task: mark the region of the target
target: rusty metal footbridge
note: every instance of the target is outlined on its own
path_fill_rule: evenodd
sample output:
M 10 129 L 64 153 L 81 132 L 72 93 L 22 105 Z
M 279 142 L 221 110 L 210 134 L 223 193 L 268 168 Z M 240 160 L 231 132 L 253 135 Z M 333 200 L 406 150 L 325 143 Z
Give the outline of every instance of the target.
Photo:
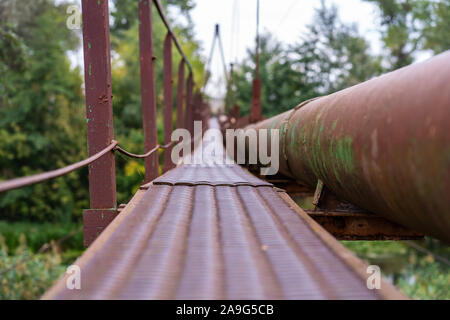
M 402 299 L 407 298 L 388 282 L 382 279 L 380 290 L 369 290 L 367 265 L 339 243 L 339 239 L 421 239 L 425 234 L 450 242 L 450 53 L 444 53 L 425 62 L 407 67 L 328 96 L 303 102 L 291 110 L 266 120 L 261 113 L 261 84 L 256 71 L 250 116 L 240 117 L 238 105 L 230 112 L 213 116 L 200 88 L 196 85 L 192 68 L 158 0 L 139 0 L 140 77 L 141 81 L 144 154 L 131 154 L 114 139 L 108 10 L 108 0 L 82 0 L 83 36 L 85 68 L 86 105 L 89 158 L 61 169 L 0 183 L 0 193 L 60 176 L 89 165 L 90 208 L 83 212 L 85 246 L 89 247 L 74 264 L 81 269 L 82 290 L 70 290 L 66 285 L 71 275 L 64 275 L 44 294 L 43 299 Z M 145 161 L 145 180 L 129 202 L 118 206 L 116 197 L 115 156 L 116 152 Z M 168 29 L 163 48 L 164 143 L 160 146 L 157 141 L 153 22 L 153 8 Z M 193 150 L 192 154 L 186 152 L 178 163 L 171 162 L 171 153 L 181 142 L 172 142 L 174 104 L 176 105 L 177 128 L 193 134 L 195 121 L 201 121 L 200 136 L 187 143 Z M 229 129 L 243 129 L 244 165 L 224 151 L 224 142 L 213 139 L 209 128 L 224 133 Z M 279 174 L 263 175 L 259 169 L 267 164 L 260 154 L 268 154 L 271 145 L 279 145 Z M 174 46 L 181 56 L 177 73 L 176 99 L 172 95 L 174 87 L 172 52 Z M 250 154 L 251 135 L 245 136 L 249 128 L 254 130 L 257 155 L 252 163 Z M 312 198 L 313 209 L 303 209 L 297 205 L 299 199 Z M 159 175 L 158 150 L 164 150 L 163 169 Z M 227 161 L 219 162 L 210 150 L 221 153 Z M 268 135 L 270 144 L 262 144 L 262 135 Z M 203 148 L 194 148 L 198 139 L 203 142 Z M 193 161 L 198 155 L 204 160 L 200 164 Z

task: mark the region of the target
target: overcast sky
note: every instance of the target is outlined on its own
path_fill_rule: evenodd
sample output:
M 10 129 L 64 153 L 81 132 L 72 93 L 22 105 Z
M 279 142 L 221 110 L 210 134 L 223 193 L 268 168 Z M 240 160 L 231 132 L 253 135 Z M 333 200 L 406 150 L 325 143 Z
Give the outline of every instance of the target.
M 191 13 L 197 37 L 203 44 L 204 54 L 208 56 L 215 24 L 219 23 L 225 50 L 226 59 L 244 58 L 246 47 L 253 45 L 256 31 L 256 0 L 196 0 L 196 6 Z M 272 33 L 281 41 L 288 44 L 297 42 L 300 35 L 306 31 L 306 25 L 310 23 L 314 13 L 314 9 L 320 6 L 320 0 L 260 0 L 260 31 L 268 31 Z M 357 22 L 362 32 L 373 40 L 377 39 L 375 20 L 377 16 L 375 8 L 372 4 L 358 0 L 328 0 L 327 3 L 334 3 L 338 5 L 340 18 L 346 22 Z
M 211 45 L 215 23 L 219 24 L 224 48 L 225 59 L 227 63 L 241 61 L 246 55 L 247 48 L 254 45 L 256 30 L 256 6 L 257 0 L 196 0 L 196 6 L 191 14 L 195 27 L 195 35 L 202 45 L 202 54 L 208 58 Z M 301 35 L 305 33 L 306 27 L 312 20 L 314 13 L 314 9 L 320 7 L 320 0 L 260 0 L 260 32 L 267 31 L 275 35 L 278 40 L 285 44 L 292 44 L 298 42 Z M 339 9 L 339 15 L 343 22 L 357 23 L 361 33 L 370 41 L 372 52 L 380 52 L 379 35 L 376 31 L 377 12 L 372 4 L 358 0 L 328 0 L 327 4 L 336 3 Z M 223 76 L 219 52 L 215 51 L 211 70 L 213 77 L 207 89 L 208 94 L 221 95 L 224 87 Z

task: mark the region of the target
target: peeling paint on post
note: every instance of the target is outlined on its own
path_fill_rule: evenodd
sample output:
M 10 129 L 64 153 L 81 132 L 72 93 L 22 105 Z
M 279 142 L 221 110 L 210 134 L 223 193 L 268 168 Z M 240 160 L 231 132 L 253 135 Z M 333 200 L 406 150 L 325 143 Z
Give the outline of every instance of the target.
M 183 58 L 179 63 L 178 76 L 177 98 L 177 128 L 184 128 L 185 123 L 184 118 L 183 105 L 184 107 L 184 91 L 185 63 Z
M 166 36 L 164 43 L 164 64 L 163 69 L 164 101 L 164 144 L 169 144 L 171 141 L 171 134 L 173 130 L 173 87 L 172 64 L 172 38 L 169 32 Z M 174 167 L 174 166 L 171 160 L 171 154 L 172 148 L 168 148 L 164 150 L 164 159 L 163 172 L 167 172 L 169 170 Z
M 261 120 L 262 116 L 261 95 L 261 81 L 258 77 L 253 80 L 252 87 L 252 98 L 251 103 L 250 118 L 250 122 L 253 123 Z
M 185 122 L 185 127 L 191 134 L 192 137 L 193 133 L 194 126 L 193 121 L 193 76 L 191 72 L 189 72 L 189 73 L 186 86 L 186 107 L 185 118 L 186 124 Z
M 108 1 L 100 1 L 100 5 L 91 1 L 83 0 L 82 4 L 84 56 L 85 66 L 86 109 L 88 140 L 88 152 L 90 156 L 98 152 L 108 146 L 114 138 L 113 126 L 106 126 L 113 121 L 110 55 Z M 90 205 L 93 209 L 116 208 L 116 187 L 114 154 L 111 152 L 89 166 L 90 170 Z
M 156 95 L 154 71 L 153 31 L 152 28 L 152 0 L 141 0 L 139 3 L 139 31 L 140 53 L 141 96 L 142 106 L 145 153 L 152 149 L 157 145 L 156 103 Z M 145 159 L 145 182 L 150 182 L 158 176 L 158 154 L 155 153 Z
M 104 0 L 96 2 L 83 0 L 82 5 L 83 33 L 84 61 L 85 68 L 86 116 L 88 143 L 88 152 L 89 156 L 93 155 L 108 146 L 114 138 L 112 98 L 111 77 L 109 20 L 108 0 Z M 84 210 L 83 214 L 84 236 L 84 242 L 87 247 L 98 235 L 99 227 L 102 231 L 117 214 L 116 207 L 116 182 L 114 153 L 110 152 L 89 166 L 90 209 Z M 99 216 L 106 212 L 112 219 L 97 221 Z

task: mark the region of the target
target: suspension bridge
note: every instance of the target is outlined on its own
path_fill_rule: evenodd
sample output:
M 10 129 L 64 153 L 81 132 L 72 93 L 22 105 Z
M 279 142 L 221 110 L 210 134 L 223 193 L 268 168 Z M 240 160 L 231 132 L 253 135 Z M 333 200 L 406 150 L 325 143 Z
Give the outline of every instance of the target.
M 383 278 L 379 290 L 371 290 L 367 284 L 367 265 L 339 243 L 338 239 L 420 239 L 426 234 L 449 242 L 450 214 L 450 148 L 450 56 L 448 52 L 422 63 L 407 67 L 328 96 L 305 101 L 289 111 L 266 120 L 261 112 L 261 84 L 256 67 L 250 116 L 240 117 L 238 105 L 230 112 L 212 116 L 208 104 L 194 80 L 192 68 L 158 0 L 139 0 L 140 70 L 145 154 L 131 154 L 114 138 L 110 53 L 108 1 L 82 0 L 87 125 L 89 158 L 62 169 L 0 183 L 0 193 L 57 177 L 89 165 L 90 208 L 83 212 L 85 251 L 74 264 L 81 269 L 81 290 L 68 289 L 69 274 L 64 275 L 44 294 L 43 299 L 402 299 L 407 298 Z M 184 154 L 183 160 L 175 164 L 171 161 L 173 121 L 173 47 L 180 53 L 176 98 L 177 127 L 194 133 L 194 121 L 202 121 L 203 144 L 215 143 L 214 150 L 223 150 L 222 141 L 211 142 L 209 129 L 279 129 L 280 173 L 274 176 L 261 176 L 258 164 L 242 166 L 234 162 L 216 163 L 205 148 L 193 150 L 194 156 L 200 152 L 205 163 L 199 164 L 184 161 L 192 155 Z M 118 151 L 129 157 L 145 159 L 145 181 L 127 204 L 118 205 L 116 198 L 115 155 Z M 167 29 L 163 47 L 164 145 L 157 142 L 153 20 L 155 9 Z M 315 210 L 302 210 L 293 199 L 313 195 Z M 163 174 L 159 175 L 158 152 L 164 150 Z M 269 148 L 256 141 L 259 148 Z

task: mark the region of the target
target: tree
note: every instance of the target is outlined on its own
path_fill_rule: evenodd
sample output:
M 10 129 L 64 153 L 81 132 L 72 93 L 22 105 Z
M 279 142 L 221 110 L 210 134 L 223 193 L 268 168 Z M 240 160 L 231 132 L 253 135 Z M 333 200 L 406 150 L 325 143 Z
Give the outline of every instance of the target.
M 380 17 L 379 21 L 382 38 L 384 44 L 389 53 L 387 57 L 390 66 L 388 70 L 393 70 L 411 64 L 414 59 L 414 53 L 420 50 L 427 49 L 431 49 L 435 54 L 450 49 L 450 0 L 433 1 L 431 0 L 364 0 L 374 4 L 378 10 Z
M 2 97 L 0 108 L 0 179 L 9 179 L 55 169 L 82 159 L 86 155 L 84 135 L 85 126 L 80 72 L 78 68 L 71 68 L 66 52 L 75 49 L 79 43 L 78 37 L 65 27 L 66 19 L 66 4 L 57 5 L 50 0 L 26 1 L 8 1 L 1 2 L 0 21 L 0 73 Z M 73 212 L 80 216 L 81 210 L 88 205 L 87 180 L 87 169 L 46 183 L 8 192 L 0 196 L 0 217 L 12 219 L 51 220 L 70 220 Z
M 262 83 L 262 102 L 263 114 L 268 117 L 282 112 L 292 108 L 304 100 L 323 94 L 327 94 L 361 82 L 381 73 L 381 58 L 369 54 L 369 47 L 367 41 L 359 34 L 356 25 L 346 25 L 339 20 L 336 6 L 327 7 L 323 1 L 321 7 L 316 11 L 313 21 L 309 26 L 305 36 L 301 37 L 299 43 L 285 48 L 269 34 L 263 35 L 261 39 L 260 68 L 260 75 Z M 248 51 L 247 57 L 236 73 L 237 77 L 238 99 L 242 114 L 248 114 L 251 100 L 251 81 L 253 77 L 254 63 L 254 55 L 253 51 Z
M 111 44 L 114 54 L 112 60 L 112 81 L 115 135 L 117 140 L 131 152 L 143 153 L 144 140 L 142 126 L 142 119 L 140 78 L 139 43 L 138 3 L 134 0 L 115 0 L 112 13 Z M 199 54 L 199 46 L 192 33 L 192 24 L 189 13 L 194 3 L 190 0 L 169 0 L 160 2 L 166 9 L 170 6 L 180 11 L 187 19 L 187 25 L 183 25 L 173 19 L 168 15 L 171 25 L 180 42 L 182 47 L 194 70 L 194 81 L 200 85 L 203 81 L 203 63 Z M 163 102 L 163 42 L 167 32 L 155 8 L 153 8 L 153 26 L 155 62 L 155 74 L 157 99 L 157 123 L 159 143 L 163 143 L 163 116 L 162 112 Z M 117 186 L 119 202 L 127 202 L 142 182 L 144 173 L 143 161 L 130 159 L 119 156 L 117 160 Z M 177 71 L 181 56 L 173 45 L 173 61 L 174 95 L 178 84 Z M 176 99 L 174 99 L 174 124 L 176 115 Z
M 68 51 L 78 49 L 80 45 L 79 36 L 74 32 L 66 28 L 67 4 L 52 0 L 19 1 L 15 0 L 0 0 L 0 180 L 4 180 L 59 168 L 87 157 L 85 107 L 82 85 L 83 76 L 81 70 L 71 67 L 67 55 Z M 113 104 L 115 116 L 115 134 L 121 145 L 135 152 L 143 152 L 142 121 L 140 99 L 138 24 L 137 0 L 115 0 L 111 8 L 111 40 L 113 53 L 112 66 Z M 66 176 L 47 182 L 5 193 L 0 195 L 0 219 L 26 219 L 38 221 L 65 220 L 80 219 L 82 210 L 89 207 L 88 169 L 84 168 Z M 139 162 L 117 156 L 118 201 L 125 202 L 130 198 L 134 190 L 142 181 L 143 166 Z M 199 47 L 188 30 L 190 21 L 188 16 L 188 25 L 172 24 L 194 69 L 197 83 L 202 81 L 203 64 L 197 52 Z M 155 27 L 155 53 L 157 57 L 156 74 L 159 110 L 158 115 L 158 129 L 162 138 L 162 44 L 166 30 L 154 9 Z M 169 0 L 161 2 L 165 6 L 171 5 L 187 16 L 193 5 L 191 0 Z M 174 51 L 174 76 L 181 57 Z
M 307 86 L 301 73 L 298 72 L 291 68 L 291 61 L 288 54 L 284 49 L 280 43 L 267 33 L 260 37 L 259 74 L 262 84 L 262 94 L 261 101 L 264 115 L 269 116 L 274 115 L 289 109 L 304 98 L 308 98 L 316 94 L 314 93 L 303 91 L 300 89 Z M 254 65 L 255 57 L 253 51 L 248 50 L 247 54 L 248 58 L 244 60 L 244 62 L 237 70 L 235 74 L 238 102 L 240 106 L 241 114 L 245 115 L 249 113 L 252 91 L 252 82 L 254 75 Z
M 432 19 L 427 19 L 423 31 L 425 39 L 424 49 L 431 49 L 435 53 L 439 53 L 450 49 L 450 0 L 443 0 L 439 2 L 432 2 L 429 7 L 429 17 L 432 17 Z
M 308 26 L 307 31 L 298 44 L 290 47 L 290 51 L 293 57 L 293 68 L 306 74 L 307 83 L 322 94 L 327 94 L 362 82 L 382 72 L 380 57 L 372 56 L 369 52 L 369 46 L 366 40 L 359 33 L 356 24 L 346 24 L 340 21 L 336 5 L 327 6 L 324 0 L 322 2 L 321 7 L 317 9 L 312 23 Z

